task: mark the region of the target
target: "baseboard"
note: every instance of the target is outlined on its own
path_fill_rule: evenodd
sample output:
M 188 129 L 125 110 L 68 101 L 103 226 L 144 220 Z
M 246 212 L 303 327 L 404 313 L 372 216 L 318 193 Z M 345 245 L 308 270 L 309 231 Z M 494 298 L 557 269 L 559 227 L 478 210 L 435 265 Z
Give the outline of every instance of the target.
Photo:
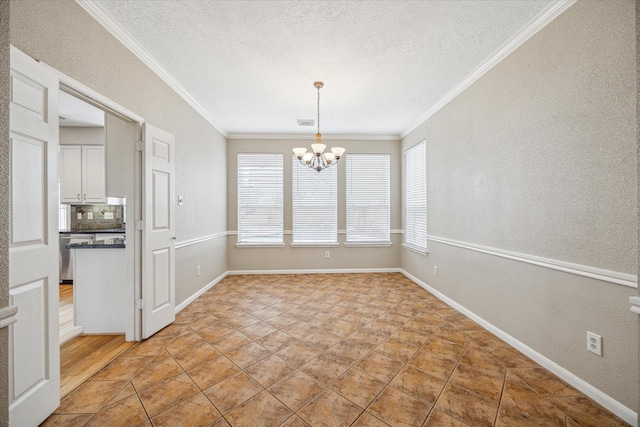
M 401 273 L 414 282 L 450 306 L 482 326 L 486 329 L 542 366 L 613 413 L 634 427 L 638 427 L 638 422 L 637 413 L 580 378 L 508 334 L 461 305 L 404 270 L 400 269 Z
M 230 273 L 227 271 L 222 274 L 206 285 L 198 291 L 192 295 L 184 301 L 175 307 L 175 313 L 177 314 L 185 308 L 191 303 L 225 278 Z
M 291 274 L 338 274 L 361 273 L 400 273 L 403 271 L 399 268 L 368 268 L 356 269 L 350 268 L 352 269 L 306 269 L 284 270 L 231 270 L 227 271 L 227 275 L 269 275 L 280 274 L 284 275 Z

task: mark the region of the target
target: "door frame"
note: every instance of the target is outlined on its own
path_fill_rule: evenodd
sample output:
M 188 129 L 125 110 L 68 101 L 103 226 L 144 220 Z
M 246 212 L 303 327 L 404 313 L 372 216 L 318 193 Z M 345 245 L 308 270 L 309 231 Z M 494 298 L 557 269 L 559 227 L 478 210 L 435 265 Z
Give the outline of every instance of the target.
M 131 285 L 126 287 L 126 299 L 125 340 L 130 341 L 142 341 L 142 313 L 136 305 L 136 301 L 142 299 L 142 231 L 136 229 L 136 222 L 142 220 L 143 196 L 142 186 L 143 154 L 134 146 L 142 140 L 142 129 L 145 122 L 144 118 L 56 69 L 43 62 L 39 62 L 46 68 L 52 71 L 59 79 L 60 89 L 102 110 L 110 113 L 126 121 L 136 123 L 135 141 L 132 141 L 131 153 L 135 156 L 134 161 L 134 181 L 133 198 L 127 197 L 126 232 L 126 277 L 132 278 Z

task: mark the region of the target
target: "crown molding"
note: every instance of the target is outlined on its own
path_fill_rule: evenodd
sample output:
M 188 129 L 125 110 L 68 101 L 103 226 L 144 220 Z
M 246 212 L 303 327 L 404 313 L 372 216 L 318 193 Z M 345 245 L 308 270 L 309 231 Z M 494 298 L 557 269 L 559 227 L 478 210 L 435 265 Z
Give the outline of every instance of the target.
M 304 140 L 315 141 L 315 134 L 281 134 L 241 133 L 231 133 L 227 135 L 227 140 L 240 140 L 244 139 L 257 140 Z M 322 140 L 344 140 L 395 141 L 400 141 L 400 135 L 382 135 L 360 134 L 342 134 L 328 135 L 322 134 Z
M 217 126 L 210 115 L 166 69 L 158 63 L 158 61 L 137 42 L 99 3 L 93 0 L 76 0 L 77 3 L 99 23 L 146 65 L 171 88 L 220 133 L 226 137 L 227 133 Z
M 404 138 L 445 106 L 476 81 L 499 63 L 529 39 L 557 17 L 578 0 L 558 0 L 552 3 L 499 48 L 468 75 L 456 86 L 449 91 L 430 108 L 409 128 L 402 133 L 399 137 Z

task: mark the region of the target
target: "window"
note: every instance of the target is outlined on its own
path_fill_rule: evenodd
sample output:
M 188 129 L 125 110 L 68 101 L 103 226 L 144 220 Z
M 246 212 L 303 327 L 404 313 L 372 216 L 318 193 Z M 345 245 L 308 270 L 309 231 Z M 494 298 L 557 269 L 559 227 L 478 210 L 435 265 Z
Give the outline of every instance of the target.
M 425 253 L 427 249 L 427 198 L 426 165 L 426 142 L 423 141 L 407 150 L 404 155 L 405 171 L 404 212 L 405 218 L 404 225 L 405 241 L 404 245 L 409 248 L 417 251 Z
M 283 244 L 283 154 L 250 154 L 240 153 L 238 157 L 237 169 L 238 173 L 238 244 Z
M 347 243 L 390 243 L 390 156 L 386 154 L 349 154 L 346 158 L 346 239 Z
M 296 157 L 292 155 L 292 175 L 293 235 L 292 244 L 337 244 L 337 167 L 333 166 L 319 172 L 301 164 Z

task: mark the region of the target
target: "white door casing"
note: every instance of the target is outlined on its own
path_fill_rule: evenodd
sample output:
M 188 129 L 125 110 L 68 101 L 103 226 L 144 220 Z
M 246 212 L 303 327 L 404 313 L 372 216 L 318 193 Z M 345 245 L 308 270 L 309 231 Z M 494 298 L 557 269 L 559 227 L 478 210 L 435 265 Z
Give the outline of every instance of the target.
M 142 321 L 142 338 L 149 337 L 175 320 L 175 203 L 175 139 L 173 135 L 145 123 L 144 127 L 143 196 L 142 291 L 143 306 Z
M 10 425 L 17 426 L 39 425 L 58 407 L 60 398 L 60 371 L 58 297 L 58 264 L 59 248 L 57 222 L 58 210 L 57 154 L 58 146 L 58 80 L 52 72 L 11 45 L 10 139 L 11 143 L 11 174 L 9 268 L 9 305 L 18 307 L 17 322 L 9 328 L 9 409 Z

